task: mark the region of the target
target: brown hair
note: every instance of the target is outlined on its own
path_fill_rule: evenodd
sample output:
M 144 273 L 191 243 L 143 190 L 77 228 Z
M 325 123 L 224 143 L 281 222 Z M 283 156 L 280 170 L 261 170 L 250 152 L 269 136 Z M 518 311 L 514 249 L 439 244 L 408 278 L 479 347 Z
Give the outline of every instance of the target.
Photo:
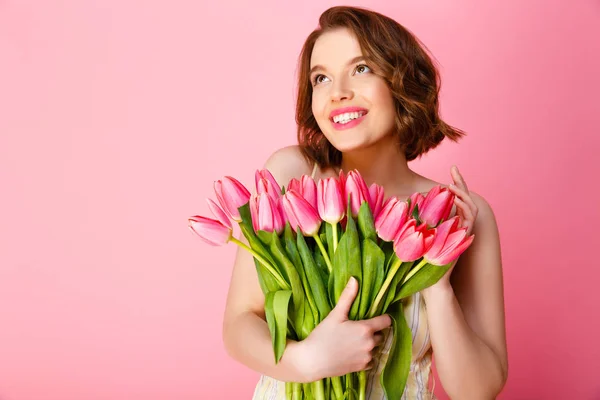
M 448 125 L 440 119 L 438 97 L 441 84 L 439 74 L 424 46 L 410 31 L 394 20 L 379 13 L 362 8 L 341 6 L 328 8 L 319 18 L 319 26 L 307 38 L 301 52 L 298 63 L 299 67 L 296 112 L 296 122 L 298 126 L 298 141 L 302 153 L 309 162 L 316 162 L 323 168 L 341 165 L 341 153 L 328 141 L 319 128 L 311 109 L 312 93 L 312 85 L 310 81 L 310 59 L 316 40 L 325 32 L 338 28 L 347 28 L 356 36 L 364 56 L 377 67 L 377 71 L 385 80 L 392 93 L 396 110 L 396 123 L 398 144 L 405 154 L 407 161 L 412 161 L 434 148 L 446 137 L 456 142 L 466 133 Z

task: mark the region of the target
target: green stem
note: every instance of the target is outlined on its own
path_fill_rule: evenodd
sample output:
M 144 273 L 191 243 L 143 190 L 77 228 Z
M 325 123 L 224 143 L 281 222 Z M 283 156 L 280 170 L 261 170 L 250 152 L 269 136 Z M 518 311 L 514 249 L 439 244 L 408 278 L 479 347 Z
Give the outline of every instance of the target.
M 359 372 L 359 389 L 358 393 L 359 397 L 359 400 L 366 400 L 366 396 L 367 378 L 367 372 L 364 370 L 360 371 Z
M 312 237 L 314 238 L 324 258 L 330 273 L 332 272 L 332 265 L 328 255 L 318 234 L 319 233 L 315 233 Z
M 336 376 L 338 377 L 331 377 L 331 382 L 334 394 L 336 399 L 339 400 L 343 399 L 344 395 L 344 389 L 342 383 L 341 376 Z
M 338 243 L 337 234 L 338 236 L 337 229 L 337 223 L 335 224 L 331 224 L 331 225 L 333 229 L 333 248 L 335 254 L 335 250 L 336 251 Z
M 290 289 L 290 287 L 287 283 L 268 261 L 267 261 L 259 254 L 251 248 L 244 243 L 240 241 L 234 237 L 229 240 L 251 253 L 274 277 L 281 286 L 285 289 Z
M 294 382 L 292 385 L 293 389 L 292 394 L 292 399 L 295 400 L 302 400 L 304 396 L 303 397 L 302 383 L 298 383 Z
M 405 284 L 405 283 L 425 265 L 427 264 L 427 262 L 424 258 L 420 263 L 409 272 L 402 282 L 401 285 Z
M 325 390 L 324 381 L 323 379 L 313 382 L 313 396 L 315 400 L 326 400 L 327 398 L 325 394 Z
M 378 306 L 386 292 L 386 291 L 402 263 L 402 260 L 396 259 L 390 268 L 387 276 L 372 305 L 367 314 L 367 319 L 373 318 Z

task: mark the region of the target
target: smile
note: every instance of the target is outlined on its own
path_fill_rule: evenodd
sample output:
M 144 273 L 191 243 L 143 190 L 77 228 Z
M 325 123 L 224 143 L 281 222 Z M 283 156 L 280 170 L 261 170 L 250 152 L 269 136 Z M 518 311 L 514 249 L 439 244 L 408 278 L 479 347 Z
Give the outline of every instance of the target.
M 362 122 L 367 114 L 367 111 L 360 111 L 356 112 L 351 112 L 337 115 L 332 118 L 333 125 L 336 130 L 343 130 L 352 128 L 356 126 Z

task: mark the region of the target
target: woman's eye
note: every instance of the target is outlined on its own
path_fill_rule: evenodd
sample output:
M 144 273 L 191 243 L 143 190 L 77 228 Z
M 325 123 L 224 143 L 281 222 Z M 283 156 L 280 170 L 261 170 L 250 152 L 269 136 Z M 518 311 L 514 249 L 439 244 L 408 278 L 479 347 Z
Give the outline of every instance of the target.
M 323 80 L 323 79 L 327 79 L 327 77 L 323 75 L 319 74 L 320 75 L 315 76 L 313 80 L 313 84 L 318 84 L 324 81 Z
M 361 64 L 357 66 L 355 70 L 359 73 L 369 72 L 371 71 L 369 67 L 368 66 L 364 64 Z

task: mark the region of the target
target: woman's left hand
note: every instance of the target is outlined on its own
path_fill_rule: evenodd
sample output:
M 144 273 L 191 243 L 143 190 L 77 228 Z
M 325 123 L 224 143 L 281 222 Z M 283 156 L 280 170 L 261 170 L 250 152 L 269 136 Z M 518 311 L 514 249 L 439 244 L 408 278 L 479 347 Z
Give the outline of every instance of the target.
M 478 212 L 478 208 L 470 194 L 466 182 L 455 165 L 451 169 L 451 174 L 454 184 L 449 185 L 449 189 L 455 196 L 454 203 L 456 206 L 456 213 L 459 217 L 459 228 L 467 228 L 466 233 L 467 237 L 471 235 Z M 448 272 L 435 284 L 430 287 L 423 290 L 423 292 L 430 292 L 439 289 L 446 289 L 450 287 L 450 276 L 455 266 L 458 259 L 452 263 Z

